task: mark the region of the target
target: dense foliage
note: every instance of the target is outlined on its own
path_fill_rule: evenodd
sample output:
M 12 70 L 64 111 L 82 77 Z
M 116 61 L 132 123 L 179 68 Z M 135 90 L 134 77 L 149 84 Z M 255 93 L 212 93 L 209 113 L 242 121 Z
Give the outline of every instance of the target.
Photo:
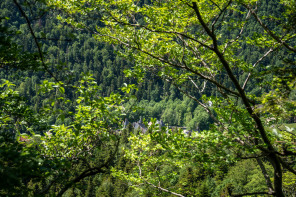
M 296 181 L 295 160 L 295 132 L 294 128 L 296 99 L 295 44 L 295 1 L 262 0 L 242 1 L 196 1 L 186 0 L 175 1 L 163 0 L 159 1 L 127 0 L 114 1 L 92 0 L 67 1 L 51 0 L 5 0 L 0 3 L 0 74 L 1 78 L 0 115 L 0 175 L 7 178 L 1 181 L 0 194 L 6 196 L 226 196 L 262 195 L 295 196 Z M 132 124 L 124 125 L 124 120 L 134 122 L 144 118 L 143 130 L 136 130 Z M 165 126 L 161 125 L 156 119 L 164 120 Z

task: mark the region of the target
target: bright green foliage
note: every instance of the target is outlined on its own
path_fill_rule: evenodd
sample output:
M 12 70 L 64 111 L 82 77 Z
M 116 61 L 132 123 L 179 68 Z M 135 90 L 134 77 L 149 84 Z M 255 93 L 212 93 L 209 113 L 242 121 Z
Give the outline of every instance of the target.
M 289 172 L 285 172 L 287 173 L 284 173 L 283 178 L 283 185 L 284 191 L 287 196 L 292 196 L 294 195 L 295 197 L 295 192 L 296 178 L 295 174 Z
M 77 95 L 75 113 L 70 112 L 67 116 L 72 119 L 71 123 L 66 126 L 65 124 L 55 125 L 37 141 L 35 141 L 39 154 L 54 161 L 56 167 L 51 167 L 49 181 L 53 181 L 56 186 L 61 188 L 57 191 L 59 196 L 81 180 L 89 176 L 105 172 L 111 167 L 116 156 L 119 144 L 119 135 L 122 120 L 121 118 L 124 112 L 123 104 L 124 98 L 118 94 L 112 94 L 108 97 L 102 97 L 98 96 L 99 88 L 93 78 L 88 75 L 84 75 L 80 81 L 78 87 L 75 87 Z M 45 80 L 41 90 L 51 90 L 62 88 L 52 84 Z M 61 96 L 58 100 L 64 102 Z M 44 189 L 40 188 L 41 192 Z
M 142 183 L 158 186 L 162 188 L 170 188 L 171 192 L 194 195 L 198 192 L 194 190 L 203 179 L 204 173 L 203 175 L 202 170 L 209 172 L 216 169 L 221 165 L 231 164 L 232 160 L 231 151 L 227 151 L 229 154 L 225 154 L 225 148 L 227 143 L 230 148 L 233 144 L 221 135 L 213 134 L 205 131 L 199 134 L 197 132 L 193 133 L 191 139 L 181 131 L 166 131 L 165 128 L 159 129 L 155 122 L 149 127 L 148 134 L 133 135 L 129 138 L 130 146 L 124 149 L 126 159 L 130 160 L 134 165 L 134 172 L 125 172 L 121 170 L 113 169 L 113 176 L 126 180 L 131 183 L 131 186 L 136 188 L 136 190 L 145 196 L 146 189 L 144 185 L 138 188 Z M 194 170 L 201 169 L 198 175 L 193 175 L 193 174 L 180 176 L 181 169 L 192 169 L 194 166 Z M 189 176 L 193 176 L 192 180 L 186 180 Z
M 166 182 L 170 175 L 162 177 L 157 171 L 158 167 L 167 163 L 175 167 L 181 168 L 184 164 L 192 162 L 201 164 L 210 169 L 218 164 L 225 162 L 230 163 L 245 157 L 267 157 L 273 167 L 274 173 L 273 182 L 268 176 L 262 162 L 258 161 L 269 188 L 263 192 L 275 192 L 277 196 L 283 196 L 282 181 L 283 168 L 294 173 L 293 166 L 288 164 L 291 155 L 295 155 L 293 134 L 287 130 L 282 130 L 286 135 L 279 135 L 264 127 L 271 121 L 279 122 L 294 113 L 295 102 L 290 100 L 289 95 L 295 87 L 295 75 L 293 71 L 295 60 L 295 32 L 290 26 L 292 22 L 287 19 L 288 13 L 295 9 L 293 6 L 287 8 L 288 3 L 284 1 L 275 3 L 278 7 L 283 9 L 283 16 L 278 16 L 262 12 L 258 13 L 254 10 L 260 9 L 263 1 L 190 1 L 155 1 L 145 4 L 141 1 L 124 0 L 118 1 L 68 1 L 64 4 L 60 1 L 48 0 L 49 5 L 57 7 L 67 13 L 69 17 L 58 16 L 60 20 L 78 28 L 83 28 L 92 32 L 97 40 L 120 46 L 124 49 L 122 55 L 135 61 L 133 72 L 125 72 L 136 77 L 141 81 L 146 73 L 150 72 L 174 84 L 181 92 L 198 102 L 210 115 L 215 122 L 207 131 L 187 137 L 179 133 L 159 131 L 152 127 L 149 135 L 130 137 L 132 149 L 126 153 L 126 157 L 137 163 L 139 170 L 132 174 L 119 174 L 138 184 L 142 182 L 159 189 L 162 185 L 155 181 Z M 98 12 L 102 24 L 95 29 L 88 25 L 85 18 L 89 17 Z M 248 89 L 250 82 L 267 89 L 266 94 L 257 93 L 252 95 Z M 216 89 L 216 94 L 208 95 L 203 92 L 208 83 Z M 276 62 L 260 63 L 271 54 L 276 54 Z M 187 91 L 188 82 L 192 84 L 195 91 Z M 251 47 L 254 52 L 244 52 L 246 46 Z M 179 112 L 170 110 L 167 115 L 174 114 L 178 116 Z M 250 57 L 242 56 L 249 53 Z M 186 119 L 190 119 L 189 113 Z M 278 50 L 278 54 L 273 53 Z
M 92 150 L 96 144 L 99 144 L 107 138 L 111 139 L 116 136 L 116 130 L 121 123 L 120 117 L 123 112 L 122 104 L 123 100 L 119 94 L 113 94 L 108 97 L 99 97 L 97 93 L 99 89 L 98 87 L 91 77 L 86 75 L 82 79 L 76 91 L 78 94 L 78 99 L 76 100 L 77 106 L 73 118 L 74 121 L 70 125 L 66 126 L 63 124 L 54 126 L 44 138 L 44 147 L 41 145 L 49 156 L 58 157 L 67 157 L 72 158 L 78 155 L 85 156 L 89 154 L 86 150 Z
M 40 135 L 34 133 L 40 129 L 46 129 L 42 125 L 42 121 L 38 121 L 24 101 L 19 97 L 18 93 L 10 88 L 14 85 L 7 81 L 1 84 L 1 141 L 1 176 L 7 177 L 5 183 L 2 183 L 1 192 L 4 195 L 28 195 L 28 193 L 36 195 L 42 195 L 49 193 L 61 195 L 71 187 L 82 180 L 86 177 L 107 171 L 113 165 L 113 161 L 116 157 L 119 144 L 119 136 L 124 108 L 121 106 L 126 99 L 118 94 L 113 94 L 108 97 L 102 97 L 98 96 L 98 92 L 99 88 L 89 75 L 85 75 L 80 82 L 79 87 L 75 87 L 77 94 L 77 107 L 74 114 L 65 114 L 73 120 L 70 125 L 53 125 L 51 130 Z M 42 91 L 54 91 L 57 89 L 64 90 L 54 83 L 44 81 L 44 85 L 39 89 Z M 50 109 L 44 110 L 46 114 L 50 114 L 54 109 L 54 105 L 49 105 Z M 27 132 L 22 134 L 18 134 L 18 140 L 14 139 L 13 132 Z M 55 101 L 64 102 L 62 95 Z M 60 189 L 54 190 L 50 189 L 54 186 Z M 128 86 L 128 90 L 133 86 Z

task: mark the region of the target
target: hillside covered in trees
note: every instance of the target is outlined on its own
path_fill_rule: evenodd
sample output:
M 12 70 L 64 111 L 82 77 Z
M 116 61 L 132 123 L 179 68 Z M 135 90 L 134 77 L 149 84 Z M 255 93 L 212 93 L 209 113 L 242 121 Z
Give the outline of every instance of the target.
M 56 0 L 3 0 L 0 4 L 0 169 L 1 182 L 0 194 L 6 196 L 187 196 L 295 196 L 296 180 L 296 116 L 295 112 L 296 98 L 296 47 L 296 2 L 292 0 L 213 1 L 203 0 L 199 1 L 183 0 L 178 1 L 164 0 L 157 1 L 131 0 L 110 1 L 96 0 L 61 1 Z

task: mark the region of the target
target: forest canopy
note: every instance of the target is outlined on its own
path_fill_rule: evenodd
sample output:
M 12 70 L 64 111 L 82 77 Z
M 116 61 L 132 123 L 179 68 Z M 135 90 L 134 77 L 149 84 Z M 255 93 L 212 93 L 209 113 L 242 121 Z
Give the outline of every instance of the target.
M 2 40 L 0 44 L 1 76 L 4 80 L 1 86 L 1 151 L 1 163 L 4 167 L 2 172 L 10 175 L 0 191 L 2 195 L 113 196 L 240 196 L 254 195 L 293 196 L 296 188 L 295 145 L 295 112 L 296 62 L 295 1 L 235 0 L 175 0 L 162 0 L 154 1 L 132 0 L 105 1 L 101 0 L 78 0 L 72 1 L 46 0 L 14 1 L 1 2 L 1 34 Z M 127 120 L 138 121 L 143 116 L 146 120 L 129 124 Z M 16 158 L 26 165 L 15 163 Z M 21 168 L 27 169 L 27 173 L 22 173 Z M 16 14 L 8 12 L 10 7 Z M 156 120 L 162 119 L 165 125 Z

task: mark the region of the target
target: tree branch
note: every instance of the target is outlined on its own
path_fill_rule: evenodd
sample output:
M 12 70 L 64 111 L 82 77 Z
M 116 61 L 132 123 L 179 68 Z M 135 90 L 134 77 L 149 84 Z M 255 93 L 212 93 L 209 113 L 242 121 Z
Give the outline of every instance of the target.
M 239 197 L 253 195 L 261 195 L 259 194 L 273 195 L 275 196 L 275 193 L 263 192 L 255 192 L 251 193 L 237 194 L 231 195 L 231 197 Z
M 219 8 L 220 12 L 212 24 L 212 32 L 216 31 L 215 30 L 215 25 L 221 16 L 226 10 L 230 5 L 232 2 L 232 0 L 230 0 L 225 7 L 221 10 L 221 8 L 216 4 L 212 1 L 211 2 L 217 6 Z M 223 16 L 222 21 L 224 17 L 225 16 Z
M 240 38 L 244 31 L 244 29 L 246 25 L 246 23 L 242 26 L 242 27 L 239 34 L 235 39 L 231 40 L 228 42 L 226 44 L 222 53 L 224 54 L 229 45 L 235 42 Z M 250 11 L 249 11 L 246 17 L 246 21 L 250 18 Z
M 142 176 L 142 171 L 139 163 L 136 165 L 138 165 L 139 171 L 139 175 L 142 180 L 144 180 L 145 183 L 151 186 L 160 190 L 171 194 L 177 196 L 182 197 L 186 197 L 182 195 L 171 191 L 167 189 L 163 188 L 159 186 L 157 186 L 149 182 L 144 178 Z
M 21 14 L 25 19 L 30 32 L 33 38 L 37 48 L 42 65 L 44 67 L 45 71 L 49 73 L 51 77 L 53 77 L 57 83 L 58 83 L 62 86 L 63 86 L 59 81 L 49 69 L 45 63 L 44 60 L 43 53 L 38 42 L 38 40 L 35 34 L 31 25 L 31 23 L 29 19 L 24 11 L 20 5 L 17 1 L 18 0 L 13 0 L 14 3 L 18 8 L 21 13 Z
M 289 171 L 295 175 L 296 175 L 296 170 L 295 170 L 288 164 L 284 161 L 283 160 L 283 159 L 279 157 L 280 162 L 283 166 L 285 168 Z
M 191 95 L 187 92 L 183 90 L 177 85 L 175 83 L 171 82 L 177 89 L 188 97 L 194 100 L 195 101 L 205 109 L 210 116 L 217 124 L 222 125 L 222 123 L 215 117 L 210 109 L 203 103 L 196 98 Z
M 272 184 L 272 183 L 269 176 L 263 163 L 260 158 L 256 158 L 256 160 L 261 170 L 263 175 L 264 175 L 265 180 L 269 190 L 269 193 L 273 193 L 274 191 Z
M 214 47 L 214 51 L 218 57 L 223 66 L 226 71 L 228 76 L 231 80 L 239 93 L 243 103 L 251 118 L 255 121 L 256 125 L 256 129 L 260 132 L 260 136 L 270 153 L 268 156 L 270 162 L 273 166 L 274 170 L 274 185 L 275 191 L 279 197 L 284 196 L 282 189 L 282 170 L 278 155 L 276 155 L 275 150 L 268 136 L 261 120 L 258 114 L 254 112 L 252 108 L 244 90 L 240 85 L 238 81 L 238 80 L 233 73 L 229 64 L 222 53 L 220 52 L 217 40 L 216 35 L 212 32 L 210 30 L 203 20 L 201 16 L 198 8 L 196 2 L 193 2 L 193 8 L 196 14 L 198 19 L 202 26 L 206 31 L 208 35 L 212 38 Z
M 188 67 L 183 66 L 179 65 L 176 64 L 166 60 L 161 57 L 159 57 L 147 51 L 145 51 L 138 47 L 133 46 L 130 44 L 125 42 L 120 39 L 109 35 L 101 34 L 97 32 L 91 32 L 94 34 L 99 36 L 108 37 L 114 40 L 127 47 L 127 48 L 134 49 L 151 57 L 154 59 L 159 60 L 159 61 L 167 64 L 177 68 L 185 69 L 198 76 L 212 83 L 218 87 L 234 95 L 239 96 L 239 94 L 227 88 L 221 84 L 214 80 Z M 248 100 L 251 102 L 253 101 Z
M 270 48 L 265 54 L 254 63 L 252 67 L 254 68 L 255 67 L 267 56 L 272 52 L 275 50 L 271 48 Z M 249 73 L 248 74 L 248 75 L 242 87 L 242 89 L 246 89 L 245 88 L 251 76 L 251 72 Z
M 271 36 L 271 37 L 279 43 L 284 45 L 287 49 L 291 51 L 296 52 L 296 49 L 290 46 L 284 41 L 273 33 L 262 21 L 258 16 L 254 10 L 252 8 L 245 4 L 241 4 L 245 7 L 249 10 L 250 10 L 252 14 L 257 21 L 260 25 L 264 29 L 267 34 Z
M 211 31 L 204 21 L 201 15 L 197 6 L 197 3 L 196 2 L 192 2 L 192 5 L 194 6 L 191 6 L 194 10 L 196 14 L 198 19 L 202 26 L 205 30 L 207 34 L 211 37 L 214 43 L 218 42 L 217 41 L 215 34 Z
M 169 31 L 157 30 L 149 28 L 146 26 L 138 24 L 126 23 L 122 21 L 119 20 L 112 15 L 112 13 L 108 12 L 108 13 L 114 21 L 122 25 L 127 26 L 133 27 L 146 29 L 147 30 L 151 32 L 158 33 L 171 34 L 180 35 L 188 39 L 198 43 L 202 46 L 207 48 L 211 50 L 213 50 L 212 47 L 211 47 L 200 41 L 184 33 L 173 31 Z
M 106 162 L 101 165 L 96 167 L 90 168 L 84 171 L 78 176 L 74 179 L 66 184 L 65 185 L 60 191 L 57 195 L 57 196 L 61 196 L 71 187 L 76 183 L 80 182 L 82 180 L 87 177 L 95 175 L 99 173 L 102 173 L 107 171 L 103 168 L 108 168 L 111 162 L 114 158 L 118 150 L 119 146 L 119 139 L 118 137 L 116 144 L 114 152 L 111 155 L 107 160 Z

